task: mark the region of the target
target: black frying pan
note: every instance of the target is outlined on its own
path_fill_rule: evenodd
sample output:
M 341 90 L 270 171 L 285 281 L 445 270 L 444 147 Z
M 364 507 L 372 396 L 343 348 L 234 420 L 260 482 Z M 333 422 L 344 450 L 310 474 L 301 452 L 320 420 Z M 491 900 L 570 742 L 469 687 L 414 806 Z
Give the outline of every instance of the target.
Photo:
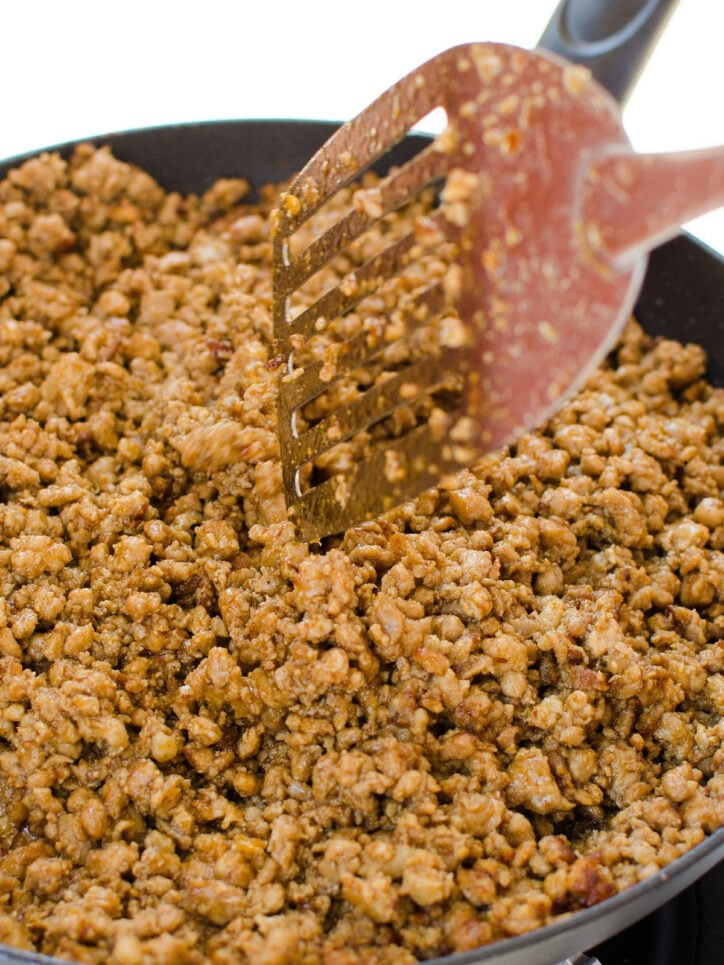
M 244 176 L 255 186 L 286 180 L 302 166 L 331 133 L 335 125 L 323 122 L 275 120 L 204 122 L 132 131 L 95 138 L 94 144 L 109 144 L 118 158 L 142 166 L 167 189 L 199 194 L 220 177 Z M 724 859 L 724 827 L 655 876 L 594 907 L 536 931 L 473 951 L 437 959 L 431 965 L 552 965 L 607 940 L 673 898 Z M 636 316 L 649 334 L 700 343 L 710 355 L 710 377 L 715 384 L 724 385 L 724 259 L 684 234 L 652 252 L 645 280 L 636 308 Z M 601 82 L 623 100 L 669 10 L 673 0 L 623 0 L 612 3 L 563 1 L 542 39 L 542 45 L 590 67 Z M 0 945 L 0 964 L 53 965 L 58 960 Z M 385 162 L 399 163 L 416 153 L 428 138 L 418 135 L 408 137 Z M 29 155 L 0 163 L 0 177 L 26 159 Z M 54 149 L 68 157 L 76 145 L 72 142 Z

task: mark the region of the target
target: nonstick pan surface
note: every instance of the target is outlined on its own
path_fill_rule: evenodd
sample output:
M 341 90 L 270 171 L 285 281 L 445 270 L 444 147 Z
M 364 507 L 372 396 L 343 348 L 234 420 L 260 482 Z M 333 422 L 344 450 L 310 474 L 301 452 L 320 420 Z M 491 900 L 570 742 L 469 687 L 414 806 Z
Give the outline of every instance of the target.
M 204 122 L 116 133 L 93 139 L 92 144 L 108 144 L 119 159 L 142 166 L 165 188 L 183 193 L 201 193 L 220 177 L 246 177 L 254 188 L 283 181 L 295 173 L 330 134 L 335 126 L 326 122 L 273 120 Z M 699 878 L 724 858 L 724 827 L 682 857 L 651 878 L 599 904 L 536 931 L 477 950 L 434 960 L 437 965 L 472 965 L 479 962 L 500 965 L 551 965 L 601 942 L 654 911 Z M 651 253 L 644 285 L 634 312 L 649 334 L 702 344 L 710 356 L 710 377 L 715 384 L 724 385 L 724 261 L 717 254 L 684 234 Z M 50 963 L 58 960 L 0 945 L 0 963 Z M 427 140 L 423 135 L 412 135 L 399 145 L 387 162 L 399 163 L 418 151 Z M 0 178 L 24 160 L 25 156 L 0 163 Z M 72 143 L 53 148 L 67 157 L 76 145 Z

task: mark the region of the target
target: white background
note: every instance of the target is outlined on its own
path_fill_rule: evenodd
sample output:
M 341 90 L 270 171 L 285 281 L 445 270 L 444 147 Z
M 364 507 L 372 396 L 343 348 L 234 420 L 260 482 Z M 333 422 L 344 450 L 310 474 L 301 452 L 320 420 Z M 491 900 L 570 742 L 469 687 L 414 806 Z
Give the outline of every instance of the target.
M 0 10 L 0 159 L 68 140 L 129 128 L 200 119 L 269 117 L 347 119 L 414 66 L 454 43 L 485 39 L 534 47 L 554 8 L 557 0 L 369 0 L 358 3 L 328 0 L 287 2 L 236 0 L 112 0 L 3 0 Z M 625 109 L 624 123 L 636 149 L 644 151 L 694 148 L 724 142 L 724 5 L 721 0 L 681 0 Z M 724 210 L 687 226 L 715 249 L 724 252 Z

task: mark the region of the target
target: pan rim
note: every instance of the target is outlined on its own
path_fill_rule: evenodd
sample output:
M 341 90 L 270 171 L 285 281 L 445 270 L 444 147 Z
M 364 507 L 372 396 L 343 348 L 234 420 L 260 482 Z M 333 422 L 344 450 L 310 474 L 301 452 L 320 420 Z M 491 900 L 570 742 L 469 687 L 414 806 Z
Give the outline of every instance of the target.
M 4 178 L 10 170 L 44 154 L 57 153 L 64 157 L 81 145 L 90 144 L 96 146 L 111 145 L 115 141 L 138 137 L 189 131 L 196 129 L 200 132 L 218 130 L 226 126 L 237 127 L 248 127 L 257 126 L 271 130 L 280 125 L 309 129 L 313 127 L 331 132 L 342 125 L 345 121 L 326 118 L 312 118 L 260 116 L 238 118 L 228 117 L 171 122 L 138 127 L 114 129 L 98 134 L 91 134 L 26 150 L 14 155 L 0 157 L 0 178 Z M 724 254 L 686 229 L 682 229 L 677 237 L 683 237 L 721 262 L 724 271 Z M 418 139 L 422 142 L 432 140 L 435 135 L 429 132 L 414 130 L 407 135 L 405 139 Z

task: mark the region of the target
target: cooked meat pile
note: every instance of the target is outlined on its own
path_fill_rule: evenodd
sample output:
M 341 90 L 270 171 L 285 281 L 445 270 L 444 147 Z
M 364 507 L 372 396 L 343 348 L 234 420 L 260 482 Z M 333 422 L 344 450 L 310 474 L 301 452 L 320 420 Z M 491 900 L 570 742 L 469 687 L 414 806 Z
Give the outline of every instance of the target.
M 0 184 L 0 579 L 0 939 L 12 945 L 100 965 L 409 963 L 519 935 L 643 880 L 724 824 L 724 514 L 721 464 L 724 393 L 706 384 L 702 349 L 648 338 L 633 321 L 608 365 L 545 428 L 387 516 L 320 545 L 303 545 L 284 516 L 274 418 L 280 363 L 271 344 L 269 215 L 276 193 L 245 204 L 243 181 L 222 181 L 198 199 L 166 193 L 146 174 L 86 146 L 67 163 L 52 154 L 27 162 Z

